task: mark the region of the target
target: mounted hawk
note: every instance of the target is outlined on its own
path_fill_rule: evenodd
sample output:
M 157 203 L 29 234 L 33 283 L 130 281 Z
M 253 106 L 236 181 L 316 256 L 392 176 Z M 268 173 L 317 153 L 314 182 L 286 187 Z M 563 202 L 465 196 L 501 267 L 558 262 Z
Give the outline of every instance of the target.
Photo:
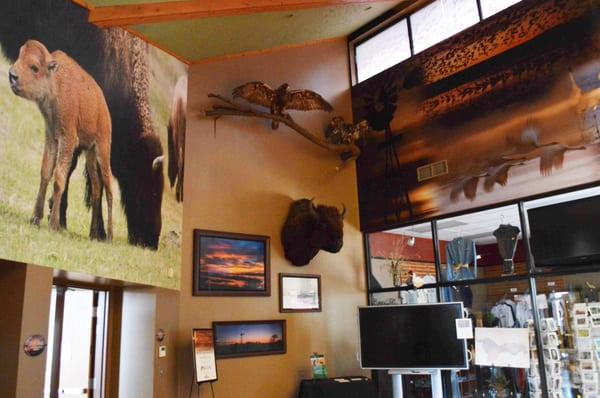
M 251 103 L 266 107 L 270 109 L 271 114 L 283 116 L 286 109 L 306 111 L 313 110 L 321 110 L 329 112 L 333 110 L 332 106 L 318 94 L 310 90 L 289 90 L 289 85 L 286 83 L 274 90 L 269 86 L 262 82 L 249 82 L 234 89 L 232 93 L 234 99 L 238 98 L 242 98 Z M 272 129 L 278 129 L 279 121 L 272 121 Z

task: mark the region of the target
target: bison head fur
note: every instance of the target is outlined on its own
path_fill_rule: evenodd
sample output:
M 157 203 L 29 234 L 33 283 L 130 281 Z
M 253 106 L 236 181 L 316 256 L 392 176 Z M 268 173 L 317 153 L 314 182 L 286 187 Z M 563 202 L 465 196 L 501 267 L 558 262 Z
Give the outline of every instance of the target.
M 315 205 L 312 199 L 299 199 L 292 203 L 285 223 L 283 227 L 281 237 L 285 256 L 294 266 L 302 266 L 307 265 L 320 249 L 333 253 L 339 252 L 343 245 L 343 218 L 345 214 L 345 208 L 340 212 L 335 206 Z

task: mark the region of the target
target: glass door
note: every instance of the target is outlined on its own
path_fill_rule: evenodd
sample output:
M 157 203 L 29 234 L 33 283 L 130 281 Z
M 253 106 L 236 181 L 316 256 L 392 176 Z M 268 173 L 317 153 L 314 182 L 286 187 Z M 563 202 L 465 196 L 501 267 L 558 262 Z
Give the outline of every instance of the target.
M 100 398 L 104 396 L 103 386 L 106 348 L 106 327 L 108 304 L 108 293 L 104 291 L 77 288 L 65 286 L 54 286 L 52 290 L 49 341 L 44 394 L 44 398 Z

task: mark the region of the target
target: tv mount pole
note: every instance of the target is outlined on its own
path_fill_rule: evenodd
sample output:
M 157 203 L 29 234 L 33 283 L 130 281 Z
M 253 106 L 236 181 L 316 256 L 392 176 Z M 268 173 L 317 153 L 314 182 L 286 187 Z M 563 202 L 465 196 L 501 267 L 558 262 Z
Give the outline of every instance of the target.
M 440 369 L 430 369 L 426 370 L 389 370 L 388 373 L 392 376 L 393 398 L 403 398 L 403 392 L 402 375 L 430 375 L 431 377 L 432 398 L 443 398 L 443 391 L 441 373 Z

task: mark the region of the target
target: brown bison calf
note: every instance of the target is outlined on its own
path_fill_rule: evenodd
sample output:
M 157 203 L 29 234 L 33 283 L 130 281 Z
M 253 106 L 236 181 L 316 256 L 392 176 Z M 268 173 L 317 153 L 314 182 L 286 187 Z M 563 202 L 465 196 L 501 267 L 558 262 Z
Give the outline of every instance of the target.
M 31 222 L 37 226 L 43 216 L 44 201 L 49 180 L 54 177 L 54 188 L 49 223 L 51 228 L 56 230 L 60 229 L 60 218 L 61 198 L 65 189 L 74 152 L 83 149 L 86 153 L 86 168 L 91 184 L 92 219 L 89 236 L 93 239 L 101 239 L 101 228 L 98 224 L 101 209 L 102 191 L 105 190 L 108 210 L 107 238 L 112 240 L 112 198 L 110 157 L 111 149 L 111 121 L 109 111 L 102 91 L 93 78 L 85 71 L 75 61 L 62 51 L 54 51 L 51 55 L 42 43 L 30 39 L 20 49 L 19 57 L 9 70 L 9 79 L 12 90 L 17 95 L 37 103 L 46 123 L 45 144 L 42 162 L 40 185 Z

